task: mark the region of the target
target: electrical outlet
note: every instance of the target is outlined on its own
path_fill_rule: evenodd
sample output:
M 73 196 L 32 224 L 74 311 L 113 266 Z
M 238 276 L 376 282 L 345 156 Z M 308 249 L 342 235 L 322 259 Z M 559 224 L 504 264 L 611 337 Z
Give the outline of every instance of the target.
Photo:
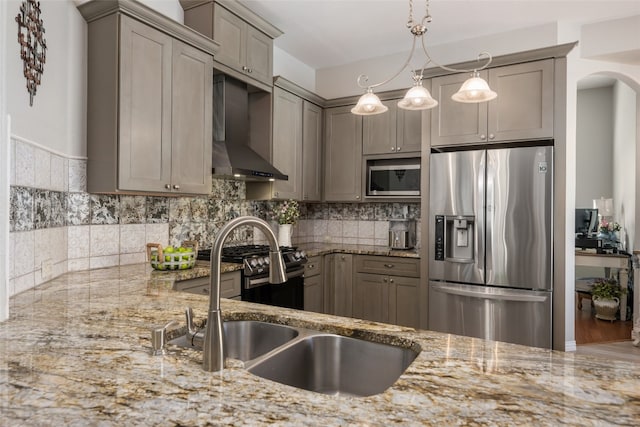
M 52 259 L 46 259 L 42 261 L 41 270 L 41 275 L 42 279 L 46 280 L 51 278 L 52 276 Z

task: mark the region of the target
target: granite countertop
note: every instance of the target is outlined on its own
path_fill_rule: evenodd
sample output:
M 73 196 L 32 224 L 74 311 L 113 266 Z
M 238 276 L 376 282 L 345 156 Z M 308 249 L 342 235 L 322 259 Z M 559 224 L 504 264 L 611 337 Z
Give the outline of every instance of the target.
M 159 275 L 143 264 L 67 274 L 10 299 L 10 320 L 0 324 L 0 411 L 3 425 L 289 425 L 451 425 L 455 424 L 496 425 L 532 424 L 537 425 L 636 425 L 640 417 L 640 364 L 591 358 L 578 355 L 424 331 L 404 327 L 227 300 L 222 301 L 223 316 L 228 319 L 258 319 L 421 348 L 421 353 L 394 385 L 382 394 L 364 398 L 325 395 L 294 388 L 256 377 L 244 369 L 241 361 L 228 360 L 224 371 L 210 374 L 201 370 L 202 353 L 172 346 L 165 356 L 150 356 L 150 329 L 176 319 L 184 325 L 184 307 L 191 306 L 197 319 L 206 317 L 207 297 L 172 291 L 173 272 Z
M 324 255 L 332 253 L 346 253 L 364 255 L 371 255 L 392 256 L 410 258 L 418 258 L 420 257 L 418 249 L 404 250 L 393 250 L 386 246 L 363 245 L 353 244 L 318 243 L 304 243 L 297 245 L 298 248 L 305 251 L 309 257 L 314 256 Z

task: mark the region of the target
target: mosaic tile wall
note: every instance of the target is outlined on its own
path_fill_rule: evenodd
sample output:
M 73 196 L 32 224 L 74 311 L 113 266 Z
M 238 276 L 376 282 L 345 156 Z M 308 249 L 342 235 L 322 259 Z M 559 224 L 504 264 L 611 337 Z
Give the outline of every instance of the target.
M 275 231 L 276 223 L 270 220 L 270 212 L 277 202 L 247 201 L 245 183 L 240 181 L 212 179 L 212 193 L 208 196 L 178 197 L 112 195 L 95 195 L 86 193 L 86 160 L 66 158 L 24 141 L 13 139 L 11 143 L 10 200 L 10 227 L 9 294 L 14 295 L 67 272 L 144 262 L 146 242 L 179 245 L 184 240 L 197 240 L 202 247 L 210 247 L 220 227 L 229 220 L 241 215 L 254 215 L 270 221 Z M 301 217 L 293 229 L 293 244 L 323 242 L 341 244 L 387 245 L 388 220 L 395 218 L 420 218 L 419 204 L 375 203 L 301 203 Z M 230 244 L 263 243 L 265 237 L 257 230 L 243 228 L 236 231 L 230 238 Z

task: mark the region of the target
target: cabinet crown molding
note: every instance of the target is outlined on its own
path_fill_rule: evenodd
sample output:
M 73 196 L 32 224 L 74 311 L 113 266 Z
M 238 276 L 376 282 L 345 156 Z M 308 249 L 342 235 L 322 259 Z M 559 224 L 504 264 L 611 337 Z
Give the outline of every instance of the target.
M 219 43 L 176 21 L 135 0 L 92 0 L 76 6 L 87 23 L 95 21 L 111 14 L 120 13 L 131 17 L 171 36 L 207 53 L 216 56 L 220 47 Z
M 297 96 L 321 107 L 325 107 L 327 101 L 323 98 L 308 90 L 285 78 L 281 76 L 275 76 L 273 79 L 274 86 L 278 87 L 291 93 Z

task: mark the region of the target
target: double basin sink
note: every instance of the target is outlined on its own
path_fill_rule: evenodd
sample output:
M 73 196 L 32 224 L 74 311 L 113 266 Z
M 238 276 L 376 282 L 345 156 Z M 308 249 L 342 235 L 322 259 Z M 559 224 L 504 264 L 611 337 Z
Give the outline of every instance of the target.
M 301 328 L 257 321 L 225 321 L 224 325 L 225 343 L 225 356 L 245 362 L 245 368 L 251 373 L 260 377 L 298 388 L 320 393 L 336 395 L 369 396 L 382 393 L 393 384 L 420 353 L 412 349 L 379 343 Z M 191 342 L 181 337 L 169 343 L 192 346 Z

